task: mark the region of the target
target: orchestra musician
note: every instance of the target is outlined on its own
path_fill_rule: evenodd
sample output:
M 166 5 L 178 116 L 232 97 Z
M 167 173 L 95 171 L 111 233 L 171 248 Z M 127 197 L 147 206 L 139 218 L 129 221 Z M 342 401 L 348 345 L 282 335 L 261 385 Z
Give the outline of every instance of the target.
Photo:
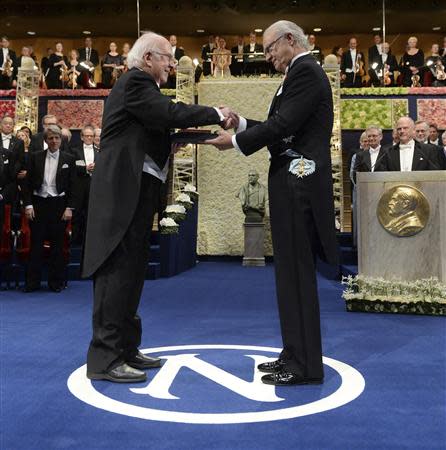
M 49 67 L 48 74 L 46 78 L 47 89 L 59 89 L 63 88 L 65 84 L 68 80 L 66 75 L 67 75 L 68 68 L 69 62 L 67 57 L 63 53 L 63 45 L 61 42 L 57 42 L 55 47 L 55 51 L 49 58 Z
M 363 53 L 358 50 L 357 45 L 357 39 L 353 36 L 349 41 L 349 46 L 346 52 L 343 53 L 341 61 L 341 83 L 342 87 L 350 88 L 351 87 L 362 87 L 362 78 L 365 74 L 365 70 L 364 66 L 365 62 Z
M 94 73 L 96 68 L 99 64 L 99 56 L 97 50 L 93 49 L 92 46 L 93 45 L 91 37 L 85 37 L 85 47 L 78 49 L 80 62 L 88 71 L 88 77 L 86 77 L 86 82 L 84 82 L 84 87 L 95 87 L 96 85 L 94 81 Z
M 373 86 L 383 86 L 390 87 L 395 85 L 394 76 L 394 72 L 398 70 L 398 65 L 397 61 L 395 57 L 391 52 L 389 43 L 385 42 L 382 45 L 382 52 L 379 56 L 379 59 L 375 59 L 371 64 L 369 61 L 369 75 Z
M 242 35 L 238 35 L 237 38 L 236 45 L 231 48 L 232 60 L 230 68 L 232 76 L 238 76 L 242 75 L 243 71 L 243 61 L 244 43 L 244 39 Z
M 82 87 L 81 82 L 82 73 L 87 70 L 80 65 L 79 57 L 79 53 L 75 48 L 70 51 L 69 57 L 68 80 L 65 86 L 65 88 L 73 89 L 77 89 Z
M 263 55 L 263 48 L 262 44 L 256 43 L 257 37 L 255 32 L 250 32 L 249 37 L 249 43 L 244 48 L 244 74 L 252 74 L 256 73 L 256 65 L 252 63 L 257 59 L 259 55 Z
M 10 42 L 7 36 L 2 36 L 1 40 L 0 63 L 0 89 L 10 89 L 16 86 L 16 82 L 14 79 L 14 75 L 16 68 L 16 54 L 13 50 L 9 48 Z
M 114 83 L 119 77 L 123 73 L 124 67 L 124 62 L 122 57 L 117 51 L 117 46 L 115 42 L 111 42 L 109 46 L 109 50 L 102 60 L 102 83 L 104 87 L 110 89 Z
M 431 55 L 426 58 L 425 63 L 427 68 L 427 72 L 425 78 L 425 84 L 429 86 L 441 87 L 446 85 L 446 79 L 445 66 L 441 57 L 440 54 L 439 44 L 434 43 L 431 48 Z
M 324 55 L 323 55 L 321 47 L 317 46 L 316 43 L 316 38 L 314 34 L 310 34 L 308 37 L 308 42 L 310 51 L 315 58 L 319 64 L 322 64 L 324 59 Z
M 424 63 L 424 54 L 422 50 L 418 48 L 418 39 L 412 36 L 408 39 L 406 52 L 403 55 L 400 61 L 399 67 L 402 77 L 402 86 L 409 87 L 414 86 L 418 83 L 422 82 L 423 69 Z

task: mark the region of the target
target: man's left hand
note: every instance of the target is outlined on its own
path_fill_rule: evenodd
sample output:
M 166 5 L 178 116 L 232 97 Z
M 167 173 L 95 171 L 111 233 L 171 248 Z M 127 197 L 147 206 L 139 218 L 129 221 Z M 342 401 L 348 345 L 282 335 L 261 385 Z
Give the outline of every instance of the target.
M 217 133 L 220 134 L 216 138 L 209 140 L 205 141 L 204 143 L 209 145 L 213 145 L 220 150 L 227 150 L 233 148 L 232 139 L 232 134 L 231 134 L 226 131 L 221 130 Z

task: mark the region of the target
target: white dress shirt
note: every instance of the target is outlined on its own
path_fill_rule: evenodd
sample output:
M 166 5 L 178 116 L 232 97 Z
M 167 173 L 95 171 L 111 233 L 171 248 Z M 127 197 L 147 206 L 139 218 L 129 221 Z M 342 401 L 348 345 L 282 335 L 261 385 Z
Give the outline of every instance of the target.
M 254 52 L 255 51 L 255 47 L 256 43 L 250 43 L 250 52 Z
M 235 149 L 242 153 L 243 153 L 237 143 L 236 138 L 236 134 L 239 133 L 246 130 L 247 128 L 247 121 L 244 117 L 240 116 L 239 117 L 239 125 L 237 129 L 235 134 L 232 136 L 232 144 Z M 282 85 L 287 75 L 289 68 L 291 68 L 294 63 L 298 58 L 302 57 L 311 53 L 312 52 L 308 51 L 299 54 L 294 57 L 291 61 L 289 65 L 286 69 L 284 78 L 283 78 L 282 83 Z M 280 95 L 282 91 L 280 87 L 276 95 Z
M 66 194 L 63 192 L 59 194 L 57 191 L 56 182 L 57 169 L 60 155 L 60 151 L 58 150 L 54 152 L 48 151 L 46 156 L 44 172 L 43 182 L 39 190 L 35 190 L 34 193 L 36 195 L 44 198 L 62 196 Z
M 176 46 L 172 46 L 172 56 L 175 57 Z
M 399 143 L 400 157 L 400 167 L 402 172 L 405 172 L 412 171 L 412 167 L 414 151 L 415 143 L 413 139 L 406 144 Z
M 376 148 L 372 148 L 372 147 L 369 148 L 369 152 L 371 160 L 371 172 L 374 172 L 376 163 L 381 146 L 379 144 Z
M 2 147 L 6 149 L 9 149 L 12 137 L 12 134 L 10 134 L 6 135 L 2 133 L 1 135 L 2 141 Z
M 85 49 L 86 55 L 86 61 L 90 61 L 91 55 L 91 48 L 86 47 Z
M 90 164 L 94 163 L 94 149 L 93 145 L 88 145 L 84 144 L 83 146 L 85 163 L 87 167 Z
M 357 53 L 356 49 L 349 49 L 350 53 L 352 62 L 352 67 L 350 68 L 346 68 L 345 72 L 347 73 L 351 73 L 354 72 L 355 68 Z
M 2 68 L 3 68 L 6 62 L 6 60 L 9 55 L 9 49 L 7 48 L 2 48 L 3 54 L 3 63 Z

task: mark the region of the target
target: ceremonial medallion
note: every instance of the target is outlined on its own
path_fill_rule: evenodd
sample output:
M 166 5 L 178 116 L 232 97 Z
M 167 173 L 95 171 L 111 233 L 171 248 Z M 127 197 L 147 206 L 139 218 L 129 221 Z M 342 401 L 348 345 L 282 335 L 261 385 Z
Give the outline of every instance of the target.
M 384 228 L 391 234 L 398 237 L 407 237 L 416 235 L 424 229 L 428 221 L 430 212 L 429 202 L 422 192 L 410 185 L 399 185 L 385 191 L 378 202 L 377 214 L 379 221 Z

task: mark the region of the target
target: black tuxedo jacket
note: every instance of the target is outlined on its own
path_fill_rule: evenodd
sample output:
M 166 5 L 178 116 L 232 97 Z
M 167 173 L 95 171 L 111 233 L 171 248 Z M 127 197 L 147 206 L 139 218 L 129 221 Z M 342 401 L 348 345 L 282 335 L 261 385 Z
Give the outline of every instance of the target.
M 181 57 L 182 57 L 186 54 L 185 53 L 184 49 L 180 47 L 176 47 L 174 56 L 177 61 L 179 61 Z
M 78 203 L 77 199 L 76 182 L 76 171 L 74 157 L 60 150 L 56 178 L 56 189 L 59 194 L 65 191 L 65 206 L 71 208 L 75 209 Z M 29 154 L 26 181 L 23 185 L 23 199 L 25 205 L 32 205 L 32 197 L 34 190 L 39 190 L 44 180 L 44 173 L 47 154 L 48 150 L 31 153 Z
M 318 235 L 323 252 L 320 256 L 328 262 L 336 264 L 338 259 L 334 220 L 334 209 L 330 143 L 333 121 L 333 108 L 331 87 L 324 71 L 311 54 L 298 58 L 290 68 L 283 84 L 276 94 L 271 105 L 267 120 L 263 122 L 248 120 L 248 129 L 237 134 L 236 141 L 242 152 L 246 155 L 252 154 L 267 145 L 271 156 L 271 170 L 290 163 L 291 159 L 281 154 L 288 149 L 293 150 L 316 163 L 316 171 L 300 180 L 310 200 L 312 211 L 318 230 Z
M 140 191 L 141 179 L 145 156 L 149 155 L 159 168 L 163 168 L 169 157 L 171 151 L 170 130 L 174 128 L 183 128 L 220 123 L 220 117 L 214 108 L 173 102 L 170 98 L 162 94 L 154 79 L 146 72 L 133 68 L 120 77 L 110 93 L 105 106 L 101 139 L 101 149 L 96 158 L 94 175 L 91 182 L 87 229 L 82 274 L 86 277 L 90 276 L 100 267 L 122 239 L 135 214 Z
M 17 65 L 17 58 L 16 54 L 14 50 L 9 49 L 9 57 L 11 60 L 15 71 L 15 69 Z M 0 69 L 3 65 L 4 61 L 3 53 L 2 49 L 0 49 Z
M 15 166 L 17 166 L 15 168 L 17 172 L 22 169 L 22 165 L 23 163 L 25 150 L 23 141 L 19 139 L 15 136 L 12 136 L 9 147 L 9 150 L 12 154 Z
M 83 145 L 82 143 L 81 145 L 71 148 L 71 152 L 75 159 L 76 172 L 79 177 L 84 178 L 90 179 L 90 175 L 86 169 L 85 157 Z M 93 145 L 94 155 L 94 161 L 96 161 L 96 156 L 99 152 L 99 148 Z
M 356 62 L 352 61 L 350 50 L 351 49 L 347 49 L 343 54 L 341 60 L 340 69 L 342 73 L 345 73 L 346 69 L 354 69 L 354 63 Z M 361 52 L 357 50 L 357 56 L 360 55 L 361 59 L 364 63 L 364 68 L 365 70 L 365 65 L 364 54 Z
M 260 44 L 256 43 L 255 46 L 254 52 L 257 53 L 263 53 L 263 46 Z M 250 51 L 250 44 L 248 44 L 244 46 L 244 53 L 254 53 Z M 245 61 L 247 61 L 250 59 L 249 56 L 250 55 L 245 55 L 244 58 Z
M 99 65 L 99 57 L 98 53 L 95 49 L 91 49 L 90 60 L 94 65 L 95 66 Z M 79 55 L 79 61 L 81 62 L 86 61 L 86 49 L 85 47 L 83 48 L 78 49 Z
M 211 50 L 209 43 L 207 44 L 202 46 L 201 57 L 203 61 L 211 61 L 212 57 L 211 55 L 208 55 L 208 53 L 212 53 L 215 49 L 215 45 Z
M 231 53 L 233 54 L 231 58 L 232 62 L 230 63 L 237 63 L 237 55 L 236 55 L 238 52 L 238 46 L 235 46 L 231 48 Z M 244 53 L 244 48 L 243 51 Z M 242 57 L 243 59 L 243 56 Z
M 40 133 L 33 134 L 30 144 L 29 148 L 29 152 L 31 153 L 40 151 L 44 151 L 44 136 L 43 132 L 38 132 Z M 71 150 L 69 144 L 66 140 L 65 138 L 62 138 L 61 150 L 62 152 L 71 153 Z
M 323 63 L 324 54 L 323 56 L 321 47 L 317 46 L 315 46 L 313 50 L 310 50 L 311 53 L 316 60 L 321 64 Z
M 372 172 L 372 167 L 371 158 L 369 150 L 363 150 L 356 153 L 355 163 L 353 177 L 356 184 L 356 172 Z M 380 171 L 384 171 L 386 168 L 384 159 L 386 155 L 390 148 L 381 146 L 375 163 L 374 170 L 375 172 Z
M 16 191 L 16 179 L 18 171 L 17 159 L 17 155 L 11 150 L 0 147 L 0 194 L 4 199 L 0 202 L 10 203 L 14 200 Z
M 435 170 L 444 170 L 446 167 L 446 158 L 443 152 L 436 146 L 428 144 L 422 144 L 416 141 L 415 143 L 412 165 L 412 171 Z M 391 148 L 384 159 L 383 164 L 385 168 L 384 171 L 401 171 L 399 143 Z
M 373 62 L 375 62 L 380 63 L 382 59 L 380 54 L 376 45 L 374 45 L 368 49 L 368 63 L 369 67 L 371 66 Z M 391 50 L 389 50 L 389 55 L 391 55 Z

